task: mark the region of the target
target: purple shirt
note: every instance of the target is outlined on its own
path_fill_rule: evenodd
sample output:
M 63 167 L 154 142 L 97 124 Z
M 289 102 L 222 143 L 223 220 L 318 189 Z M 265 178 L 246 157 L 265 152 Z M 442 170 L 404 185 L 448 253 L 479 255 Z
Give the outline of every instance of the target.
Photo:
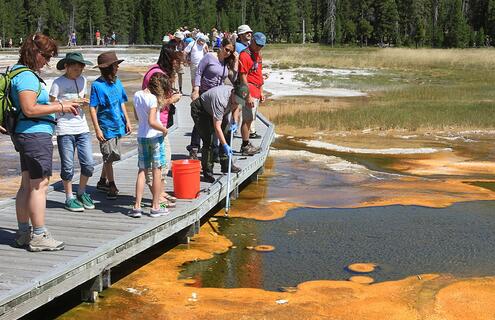
M 209 53 L 203 57 L 198 66 L 195 77 L 194 86 L 199 86 L 200 93 L 205 92 L 212 88 L 223 84 L 229 73 L 229 70 L 227 65 L 219 61 L 217 57 L 213 53 Z

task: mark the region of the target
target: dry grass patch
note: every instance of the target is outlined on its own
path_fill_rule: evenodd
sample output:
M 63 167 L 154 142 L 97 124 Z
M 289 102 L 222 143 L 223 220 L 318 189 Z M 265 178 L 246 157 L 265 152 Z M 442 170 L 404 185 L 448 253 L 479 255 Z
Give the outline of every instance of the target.
M 311 66 L 320 67 L 351 68 L 370 68 L 404 70 L 409 69 L 419 70 L 444 68 L 466 70 L 472 69 L 495 70 L 495 50 L 491 48 L 483 49 L 421 49 L 399 48 L 335 48 L 319 45 L 269 45 L 264 51 L 264 58 L 276 66 L 283 67 Z

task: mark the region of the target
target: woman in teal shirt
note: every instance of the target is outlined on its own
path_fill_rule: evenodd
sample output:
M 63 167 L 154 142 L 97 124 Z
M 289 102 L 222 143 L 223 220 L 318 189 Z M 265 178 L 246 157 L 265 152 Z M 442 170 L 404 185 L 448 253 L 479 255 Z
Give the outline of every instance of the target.
M 21 47 L 19 61 L 12 69 L 26 67 L 30 69 L 17 75 L 12 81 L 11 96 L 14 105 L 21 110 L 12 139 L 20 157 L 22 175 L 21 184 L 16 196 L 16 212 L 19 229 L 16 234 L 15 244 L 20 247 L 26 247 L 31 251 L 49 251 L 60 250 L 64 248 L 64 243 L 53 238 L 45 226 L 46 195 L 52 170 L 52 164 L 53 150 L 52 137 L 54 130 L 54 112 L 70 112 L 77 114 L 79 105 L 68 102 L 54 102 L 50 103 L 48 93 L 35 73 L 40 71 L 58 52 L 58 48 L 54 40 L 40 33 L 29 36 Z M 30 221 L 33 225 L 31 230 Z

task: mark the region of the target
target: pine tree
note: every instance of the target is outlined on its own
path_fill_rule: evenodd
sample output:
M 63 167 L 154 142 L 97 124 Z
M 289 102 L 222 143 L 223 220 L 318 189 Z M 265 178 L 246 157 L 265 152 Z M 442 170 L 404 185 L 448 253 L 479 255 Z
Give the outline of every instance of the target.
M 467 46 L 469 39 L 469 27 L 466 22 L 466 20 L 462 11 L 462 0 L 448 0 L 450 1 L 447 6 L 445 23 L 444 24 L 444 47 L 458 47 L 463 48 Z
M 491 45 L 495 44 L 495 0 L 490 0 L 488 1 L 487 16 L 487 21 L 485 30 L 489 38 L 489 41 Z
M 476 33 L 476 38 L 475 43 L 476 47 L 483 47 L 485 46 L 485 42 L 486 38 L 485 33 L 483 28 L 479 28 L 481 29 Z
M 281 11 L 280 12 L 281 26 L 283 30 L 283 33 L 287 42 L 294 42 L 297 38 L 297 34 L 300 29 L 299 26 L 299 22 L 297 6 L 297 0 L 285 0 L 283 4 L 280 7 Z
M 377 0 L 374 5 L 375 9 L 374 33 L 374 37 L 376 41 L 380 42 L 381 44 L 393 42 L 397 39 L 398 35 L 398 31 L 397 27 L 398 21 L 398 13 L 396 4 L 394 0 Z
M 136 20 L 136 24 L 135 31 L 136 29 L 135 39 L 135 43 L 138 44 L 144 44 L 145 42 L 145 34 L 143 16 L 141 10 L 139 10 L 138 15 Z
M 114 32 L 116 33 L 118 43 L 128 43 L 129 32 L 130 28 L 131 13 L 129 10 L 129 0 L 108 0 L 107 15 L 108 19 L 107 24 L 107 29 L 110 34 Z
M 371 1 L 367 0 L 362 1 L 356 0 L 353 4 L 358 8 L 357 23 L 357 36 L 360 42 L 360 46 L 367 46 L 370 38 L 373 33 L 373 27 L 370 21 L 373 19 L 374 13 L 373 7 L 371 5 Z

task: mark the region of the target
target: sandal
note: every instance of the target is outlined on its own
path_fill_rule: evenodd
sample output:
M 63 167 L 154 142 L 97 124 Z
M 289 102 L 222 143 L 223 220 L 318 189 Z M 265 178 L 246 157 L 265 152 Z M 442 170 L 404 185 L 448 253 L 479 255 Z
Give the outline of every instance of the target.
M 165 198 L 170 202 L 175 203 L 177 200 L 177 198 L 167 193 L 165 193 Z

